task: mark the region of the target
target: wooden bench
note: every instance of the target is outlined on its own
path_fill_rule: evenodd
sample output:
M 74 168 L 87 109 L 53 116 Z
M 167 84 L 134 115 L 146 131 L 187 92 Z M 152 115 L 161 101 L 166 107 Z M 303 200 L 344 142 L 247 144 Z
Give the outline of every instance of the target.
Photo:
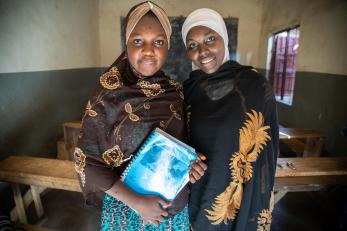
M 46 188 L 61 189 L 69 191 L 75 191 L 80 192 L 81 190 L 75 174 L 73 163 L 70 161 L 44 158 L 21 156 L 11 156 L 0 162 L 0 181 L 3 181 L 11 183 L 13 193 L 16 207 L 11 212 L 11 220 L 15 221 L 18 220 L 22 223 L 27 223 L 27 218 L 25 210 L 33 200 L 38 218 L 41 218 L 44 214 L 42 203 L 40 197 L 40 195 Z M 30 189 L 23 197 L 19 188 L 19 184 L 29 185 Z
M 19 190 L 18 184 L 23 184 L 30 185 L 31 189 L 31 193 L 33 198 L 37 213 L 43 215 L 43 209 L 38 189 L 46 188 L 61 189 L 70 191 L 81 192 L 74 168 L 73 162 L 64 160 L 19 156 L 11 156 L 0 162 L 0 181 L 10 182 L 12 184 L 17 212 L 19 216 L 19 220 L 23 223 L 27 223 L 24 203 L 23 198 Z M 328 186 L 339 185 L 347 185 L 347 157 L 336 158 L 328 157 L 313 157 L 311 158 L 279 158 L 277 162 L 278 164 L 275 179 L 275 189 L 276 195 L 275 200 L 276 202 L 288 192 L 307 191 L 312 191 L 321 190 Z
M 322 190 L 328 187 L 336 185 L 347 185 L 347 157 L 308 157 L 306 158 L 278 158 L 275 179 L 275 190 L 276 194 L 275 198 L 275 202 L 279 201 L 287 192 L 314 191 Z

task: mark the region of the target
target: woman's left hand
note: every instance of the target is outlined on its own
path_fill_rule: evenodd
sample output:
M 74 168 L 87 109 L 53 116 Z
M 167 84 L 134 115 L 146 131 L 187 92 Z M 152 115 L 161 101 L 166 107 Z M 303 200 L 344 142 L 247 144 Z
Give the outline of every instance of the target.
M 191 184 L 192 183 L 194 183 L 202 177 L 207 169 L 207 165 L 203 162 L 201 161 L 206 159 L 206 157 L 200 153 L 198 153 L 200 158 L 199 160 L 193 162 L 191 166 L 190 165 L 190 170 L 189 175 Z

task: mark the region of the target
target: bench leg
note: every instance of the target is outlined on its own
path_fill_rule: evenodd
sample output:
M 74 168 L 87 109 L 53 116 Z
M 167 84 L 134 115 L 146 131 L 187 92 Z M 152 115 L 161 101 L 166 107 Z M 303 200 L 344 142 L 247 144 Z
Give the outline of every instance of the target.
M 278 190 L 280 191 L 275 192 L 275 197 L 274 201 L 275 205 L 281 198 L 283 198 L 288 191 L 286 190 Z
M 25 223 L 27 223 L 27 219 L 25 210 L 23 200 L 19 187 L 19 185 L 13 183 L 11 184 L 14 195 L 14 199 L 18 216 L 20 222 Z
M 41 218 L 44 214 L 44 212 L 40 196 L 40 191 L 39 187 L 31 185 L 30 188 L 31 186 L 31 191 L 37 214 L 38 218 Z
M 324 139 L 322 138 L 309 138 L 306 140 L 305 149 L 303 155 L 303 157 L 318 157 L 320 156 L 324 141 Z
M 33 200 L 33 196 L 30 188 L 24 195 L 23 197 L 24 207 L 25 209 L 29 207 Z M 17 207 L 16 206 L 11 210 L 10 215 L 12 221 L 17 221 L 18 219 Z M 42 187 L 38 187 L 39 192 L 40 194 L 47 188 Z

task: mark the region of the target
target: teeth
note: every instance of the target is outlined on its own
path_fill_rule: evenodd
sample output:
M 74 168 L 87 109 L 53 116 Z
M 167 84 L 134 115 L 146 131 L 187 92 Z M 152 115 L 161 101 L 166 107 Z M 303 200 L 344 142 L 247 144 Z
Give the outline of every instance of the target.
M 201 63 L 204 64 L 208 63 L 214 59 L 213 57 L 210 57 L 202 59 Z

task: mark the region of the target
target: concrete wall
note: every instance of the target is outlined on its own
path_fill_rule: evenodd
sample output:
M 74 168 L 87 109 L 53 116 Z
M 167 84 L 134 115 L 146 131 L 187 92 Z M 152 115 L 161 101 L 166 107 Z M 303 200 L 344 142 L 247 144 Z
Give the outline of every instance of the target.
M 309 127 L 319 129 L 325 132 L 326 138 L 325 148 L 332 155 L 347 155 L 347 138 L 343 138 L 341 134 L 341 129 L 347 125 L 347 45 L 346 41 L 347 31 L 347 1 L 343 0 L 334 0 L 330 1 L 320 0 L 294 0 L 290 1 L 280 0 L 267 0 L 264 4 L 264 12 L 262 20 L 263 28 L 260 43 L 259 55 L 260 67 L 265 68 L 266 64 L 267 40 L 274 32 L 296 25 L 300 24 L 300 34 L 299 47 L 297 61 L 297 70 L 293 102 L 292 107 L 278 102 L 278 108 L 280 123 L 286 126 L 295 127 Z
M 198 8 L 209 7 L 221 13 L 223 17 L 231 17 L 239 19 L 238 30 L 238 36 L 237 47 L 238 59 L 241 63 L 249 65 L 258 66 L 259 63 L 257 54 L 259 46 L 259 41 L 261 29 L 261 22 L 263 1 L 257 0 L 227 0 L 190 0 L 192 1 L 182 0 L 169 1 L 165 0 L 157 0 L 156 3 L 165 9 L 169 16 L 186 16 L 192 11 Z M 100 54 L 101 52 L 100 66 L 109 66 L 121 52 L 120 29 L 120 17 L 125 16 L 131 7 L 132 6 L 143 1 L 136 1 L 132 0 L 128 1 L 100 0 L 99 12 Z
M 0 37 L 0 73 L 20 72 L 50 70 L 76 68 L 94 67 L 98 66 L 99 61 L 98 38 L 98 1 L 92 0 L 32 0 L 28 1 L 24 0 L 0 0 L 0 26 L 1 30 Z
M 262 22 L 263 26 L 259 52 L 260 67 L 265 68 L 266 59 L 267 39 L 273 33 L 291 26 L 300 24 L 300 36 L 297 65 L 297 71 L 326 73 L 342 75 L 347 75 L 347 45 L 346 41 L 347 29 L 347 2 L 344 0 L 333 0 L 329 1 L 323 0 L 295 0 L 291 1 L 279 0 L 267 0 L 264 4 L 264 12 Z
M 93 0 L 4 0 L 0 0 L 0 117 L 0 159 L 10 155 L 56 156 L 56 143 L 63 135 L 61 124 L 66 121 L 79 119 L 84 109 L 87 100 L 93 90 L 95 83 L 103 68 L 92 68 L 98 66 L 99 60 L 98 7 L 100 2 Z

